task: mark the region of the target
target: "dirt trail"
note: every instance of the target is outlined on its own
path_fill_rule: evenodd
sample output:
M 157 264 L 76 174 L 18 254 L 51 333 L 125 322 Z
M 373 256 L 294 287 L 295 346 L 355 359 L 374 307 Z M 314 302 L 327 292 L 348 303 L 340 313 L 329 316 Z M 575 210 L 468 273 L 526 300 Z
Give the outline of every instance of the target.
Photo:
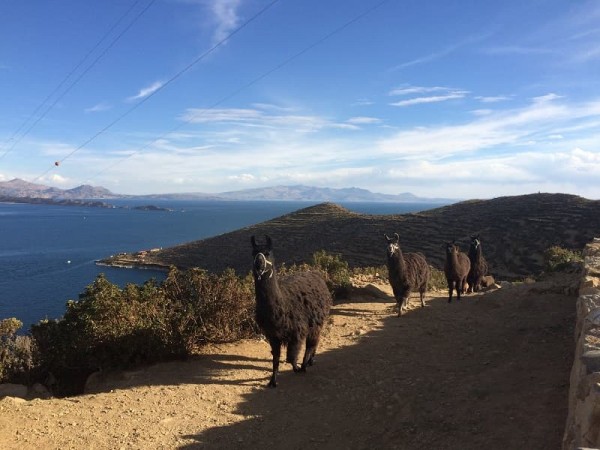
M 265 388 L 269 375 L 271 354 L 265 341 L 245 341 L 238 344 L 215 346 L 191 361 L 162 364 L 114 376 L 102 383 L 98 393 L 73 398 L 25 401 L 12 398 L 0 399 L 0 449 L 226 449 L 283 448 L 372 449 L 559 449 L 566 416 L 568 381 L 573 354 L 573 336 L 575 295 L 565 295 L 565 286 L 577 283 L 573 277 L 466 296 L 461 303 L 448 305 L 442 292 L 427 300 L 427 308 L 419 308 L 414 298 L 411 309 L 403 318 L 396 318 L 390 298 L 378 299 L 363 293 L 353 301 L 335 305 L 314 366 L 305 374 L 295 374 L 285 364 L 276 389 Z

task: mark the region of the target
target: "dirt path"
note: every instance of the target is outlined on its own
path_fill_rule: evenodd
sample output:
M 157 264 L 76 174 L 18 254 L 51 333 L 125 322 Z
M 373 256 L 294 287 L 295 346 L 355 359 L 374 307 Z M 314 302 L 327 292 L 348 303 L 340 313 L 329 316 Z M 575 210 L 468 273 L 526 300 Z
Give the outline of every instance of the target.
M 300 448 L 359 449 L 559 449 L 566 416 L 568 380 L 573 355 L 574 295 L 565 295 L 564 285 L 575 282 L 573 278 L 519 286 L 467 297 L 459 304 L 446 304 L 444 292 L 428 300 L 427 308 L 414 308 L 402 318 L 396 318 L 389 299 L 381 300 L 363 294 L 354 301 L 336 305 L 315 364 L 306 374 L 294 374 L 285 364 L 276 389 L 266 389 L 271 357 L 266 341 L 251 341 L 209 348 L 205 354 L 189 361 L 161 364 L 106 380 L 98 393 L 75 398 L 25 401 L 11 398 L 0 399 L 0 448 L 5 449 L 211 449 Z

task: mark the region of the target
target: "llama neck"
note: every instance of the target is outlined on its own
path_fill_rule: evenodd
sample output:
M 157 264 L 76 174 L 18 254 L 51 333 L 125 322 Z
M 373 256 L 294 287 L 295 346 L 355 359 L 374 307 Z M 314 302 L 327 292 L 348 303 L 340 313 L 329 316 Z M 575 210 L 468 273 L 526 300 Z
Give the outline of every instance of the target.
M 450 266 L 454 268 L 458 267 L 459 263 L 459 257 L 458 259 L 459 253 L 457 252 L 453 252 L 449 254 L 448 253 L 447 258 L 448 262 Z
M 404 273 L 405 269 L 405 260 L 404 260 L 402 251 L 399 249 L 397 250 L 399 251 L 390 258 L 388 258 L 389 268 L 391 270 L 396 272 L 397 273 Z
M 469 256 L 471 260 L 475 261 L 479 261 L 481 259 L 482 255 L 482 250 L 481 245 L 479 245 L 475 248 L 472 247 L 469 252 Z
M 260 280 L 255 274 L 255 290 L 257 303 L 268 304 L 275 304 L 280 302 L 281 294 L 277 276 L 274 268 L 270 276 L 268 275 L 263 275 Z

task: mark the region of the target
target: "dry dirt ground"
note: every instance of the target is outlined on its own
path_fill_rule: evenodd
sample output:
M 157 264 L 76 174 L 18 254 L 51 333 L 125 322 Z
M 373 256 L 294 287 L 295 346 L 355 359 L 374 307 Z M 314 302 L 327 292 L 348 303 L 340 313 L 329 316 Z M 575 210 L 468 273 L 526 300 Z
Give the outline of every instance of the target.
M 271 364 L 268 343 L 258 340 L 211 347 L 190 361 L 167 363 L 109 377 L 97 386 L 97 393 L 72 398 L 28 401 L 7 397 L 0 401 L 0 448 L 5 449 L 283 449 L 319 448 L 330 449 L 560 449 L 566 415 L 568 382 L 573 353 L 575 294 L 565 294 L 565 285 L 576 285 L 576 277 L 504 288 L 463 298 L 462 303 L 447 304 L 444 292 L 430 294 L 425 308 L 418 307 L 418 300 L 413 297 L 410 312 L 398 319 L 391 298 L 370 296 L 368 290 L 359 290 L 351 300 L 335 305 L 314 366 L 305 374 L 294 374 L 285 363 L 276 389 L 266 389 Z

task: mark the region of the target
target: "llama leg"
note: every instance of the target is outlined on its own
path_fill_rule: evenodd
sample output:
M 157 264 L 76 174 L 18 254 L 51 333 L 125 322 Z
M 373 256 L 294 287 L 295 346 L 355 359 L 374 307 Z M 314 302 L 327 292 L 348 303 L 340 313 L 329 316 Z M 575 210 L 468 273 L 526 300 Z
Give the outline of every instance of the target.
M 425 307 L 424 296 L 425 298 L 425 292 L 426 291 L 422 290 L 418 293 L 420 293 L 420 297 L 421 307 Z
M 276 339 L 270 339 L 270 343 L 273 357 L 273 363 L 272 361 L 273 368 L 272 375 L 270 380 L 267 387 L 277 387 L 277 379 L 279 363 L 280 359 L 281 347 L 281 343 Z
M 400 309 L 402 304 L 400 295 L 397 290 L 393 287 L 392 288 L 393 292 L 395 301 L 396 301 L 396 306 Z
M 454 286 L 454 282 L 450 281 L 448 282 L 449 288 L 449 292 L 448 303 L 451 303 L 452 301 L 453 292 Z
M 408 303 L 408 296 L 404 297 L 403 297 L 400 303 L 399 311 L 398 313 L 398 317 L 402 316 L 407 309 Z
M 293 339 L 288 343 L 287 350 L 287 356 L 286 361 L 291 364 L 294 372 L 298 372 L 300 370 L 297 364 L 297 361 L 300 349 L 300 343 L 297 339 Z
M 317 332 L 309 334 L 306 340 L 306 348 L 302 364 L 300 369 L 301 373 L 306 371 L 307 366 L 312 366 L 314 362 L 314 358 L 318 344 L 319 340 L 319 331 L 315 331 Z

